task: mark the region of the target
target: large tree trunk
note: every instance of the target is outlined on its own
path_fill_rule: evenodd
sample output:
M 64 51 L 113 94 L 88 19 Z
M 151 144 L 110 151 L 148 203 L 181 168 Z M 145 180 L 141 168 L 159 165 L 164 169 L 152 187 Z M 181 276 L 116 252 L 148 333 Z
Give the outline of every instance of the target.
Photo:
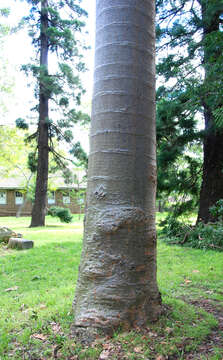
M 155 121 L 155 33 L 154 29 L 155 1 L 135 0 L 96 0 L 96 47 L 93 102 L 88 177 L 87 203 L 83 249 L 74 304 L 75 326 L 86 330 L 98 328 L 106 332 L 111 331 L 120 326 L 127 328 L 143 326 L 147 321 L 156 319 L 161 310 L 161 302 L 156 279 L 156 240 L 155 217 L 156 165 Z
M 46 206 L 47 197 L 48 175 L 49 151 L 48 141 L 49 137 L 48 130 L 48 96 L 44 87 L 44 81 L 40 81 L 39 110 L 38 138 L 38 159 L 37 174 L 35 196 L 34 207 L 33 205 L 31 223 L 30 227 L 43 226 L 45 225 Z M 41 78 L 48 74 L 48 39 L 46 33 L 48 25 L 48 19 L 47 12 L 48 0 L 41 0 L 41 33 L 40 38 L 41 44 L 40 49 L 40 54 Z
M 210 213 L 209 208 L 215 204 L 218 200 L 223 198 L 223 130 L 215 128 L 213 119 L 213 112 L 218 106 L 222 106 L 222 100 L 211 103 L 210 98 L 210 84 L 215 83 L 219 75 L 214 73 L 212 69 L 214 64 L 213 59 L 218 61 L 218 57 L 222 55 L 222 49 L 218 49 L 217 45 L 215 51 L 210 52 L 210 46 L 206 40 L 209 35 L 217 32 L 219 29 L 221 10 L 220 8 L 216 6 L 216 11 L 210 14 L 210 10 L 211 0 L 203 0 L 200 1 L 202 12 L 202 18 L 204 26 L 203 31 L 204 55 L 205 85 L 208 89 L 203 99 L 205 124 L 205 133 L 203 149 L 204 149 L 203 173 L 198 215 L 198 222 L 203 221 L 204 223 L 217 220 Z
M 219 199 L 223 199 L 223 133 L 212 129 L 208 130 L 210 124 L 213 124 L 212 117 L 210 111 L 205 111 L 206 133 L 203 146 L 204 152 L 203 172 L 202 185 L 200 195 L 199 209 L 198 216 L 198 222 L 202 221 L 205 223 L 216 221 L 215 217 L 210 214 L 209 208 L 215 204 Z

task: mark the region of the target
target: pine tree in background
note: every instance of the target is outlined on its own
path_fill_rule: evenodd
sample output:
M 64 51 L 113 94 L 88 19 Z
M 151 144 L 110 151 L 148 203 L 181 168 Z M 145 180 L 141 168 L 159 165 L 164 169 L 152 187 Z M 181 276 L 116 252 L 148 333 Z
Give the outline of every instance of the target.
M 45 225 L 45 220 L 47 193 L 49 158 L 49 152 L 52 152 L 56 161 L 63 167 L 63 162 L 55 148 L 53 140 L 71 142 L 73 138 L 71 129 L 73 125 L 79 121 L 85 122 L 89 120 L 88 116 L 81 113 L 78 109 L 83 91 L 78 74 L 86 69 L 78 49 L 83 48 L 77 34 L 80 33 L 84 25 L 82 18 L 88 14 L 78 5 L 80 1 L 68 0 L 62 0 L 58 1 L 48 0 L 37 0 L 33 1 L 27 0 L 30 5 L 30 13 L 28 17 L 24 18 L 24 24 L 28 24 L 29 34 L 32 38 L 33 45 L 39 58 L 39 64 L 36 63 L 23 66 L 23 70 L 29 75 L 32 74 L 36 80 L 35 96 L 38 100 L 38 105 L 33 109 L 38 112 L 39 116 L 37 131 L 29 137 L 29 140 L 37 139 L 38 158 L 35 200 L 32 213 L 31 227 Z M 16 124 L 21 127 L 21 119 Z
M 183 205 L 180 211 L 184 211 L 184 208 L 193 208 L 199 200 L 198 220 L 206 222 L 215 220 L 209 211 L 210 207 L 223 197 L 223 132 L 216 124 L 216 115 L 222 107 L 222 81 L 223 77 L 222 64 L 223 60 L 222 53 L 223 44 L 222 27 L 223 1 L 211 0 L 177 0 L 173 2 L 169 0 L 157 0 L 157 23 L 158 57 L 159 61 L 157 71 L 164 84 L 158 90 L 157 96 L 158 106 L 157 116 L 158 120 L 158 139 L 159 189 L 168 191 L 175 190 L 188 195 L 188 202 Z M 203 166 L 201 171 L 199 157 L 190 155 L 197 146 L 203 141 L 203 151 L 204 155 Z M 205 131 L 198 130 L 197 122 L 203 117 L 205 124 Z M 199 197 L 200 175 L 202 171 L 202 185 Z M 185 160 L 184 167 L 179 166 L 183 156 Z
M 202 150 L 200 142 L 200 133 L 197 132 L 196 125 L 196 120 L 194 117 L 194 112 L 188 112 L 187 117 L 184 111 L 181 115 L 181 99 L 175 99 L 174 95 L 167 98 L 162 97 L 158 92 L 157 96 L 159 99 L 157 102 L 157 151 L 158 173 L 158 187 L 157 198 L 166 201 L 167 198 L 171 199 L 171 206 L 174 211 L 169 214 L 175 217 L 187 213 L 191 213 L 198 205 L 199 193 L 201 181 L 202 165 Z

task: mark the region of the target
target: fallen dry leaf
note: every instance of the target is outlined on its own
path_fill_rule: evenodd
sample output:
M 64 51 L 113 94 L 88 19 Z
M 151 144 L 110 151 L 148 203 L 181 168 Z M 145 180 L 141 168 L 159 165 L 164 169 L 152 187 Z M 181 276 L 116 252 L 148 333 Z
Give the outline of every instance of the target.
M 171 334 L 173 332 L 173 328 L 168 327 L 164 330 L 168 333 L 166 334 Z
M 148 334 L 149 337 L 157 337 L 158 335 L 157 334 L 150 331 Z
M 7 292 L 14 291 L 18 290 L 19 287 L 17 286 L 13 286 L 15 287 L 8 288 L 3 291 Z
M 59 359 L 61 355 L 60 356 L 59 350 L 61 349 L 62 345 L 60 344 L 61 345 L 56 344 L 58 345 L 54 345 L 53 348 L 53 355 L 55 359 Z
M 141 347 L 135 347 L 134 350 L 134 352 L 138 353 L 142 353 L 143 352 L 143 348 Z
M 165 357 L 161 355 L 158 355 L 156 358 L 156 360 L 165 360 Z
M 208 294 L 213 294 L 213 291 L 211 290 L 205 292 Z
M 47 340 L 47 337 L 45 335 L 41 334 L 33 334 L 29 337 L 43 341 Z
M 48 307 L 44 304 L 40 304 L 39 309 L 44 309 Z
M 99 360 L 105 360 L 109 358 L 110 352 L 107 350 L 106 350 L 102 351 L 102 353 L 100 355 Z
M 62 330 L 61 329 L 60 325 L 54 322 L 50 324 L 52 325 L 51 326 L 53 333 L 54 331 L 54 334 L 58 333 Z
M 192 281 L 188 279 L 186 279 L 183 281 L 187 284 L 191 283 Z
M 148 336 L 144 335 L 142 336 L 142 340 L 148 340 Z
M 113 346 L 111 345 L 113 344 L 106 343 L 102 345 L 104 350 L 111 350 Z

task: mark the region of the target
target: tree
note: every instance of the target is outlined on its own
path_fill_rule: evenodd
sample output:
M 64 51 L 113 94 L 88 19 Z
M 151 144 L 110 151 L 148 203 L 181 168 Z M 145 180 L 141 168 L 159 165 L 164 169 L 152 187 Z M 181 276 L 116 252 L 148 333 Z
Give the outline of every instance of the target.
M 155 40 L 154 24 L 155 6 L 154 1 L 115 0 L 98 0 L 96 8 L 96 49 L 93 104 L 88 175 L 87 204 L 83 248 L 74 304 L 75 319 L 74 328 L 79 335 L 93 332 L 99 329 L 107 333 L 121 326 L 122 328 L 141 327 L 148 321 L 156 319 L 161 309 L 160 298 L 156 278 L 156 244 L 155 211 L 156 169 L 155 133 L 155 68 L 154 64 L 155 50 L 154 44 Z
M 40 34 L 40 64 L 39 73 L 40 77 L 39 82 L 39 112 L 38 135 L 38 157 L 37 174 L 36 183 L 35 200 L 34 205 L 32 211 L 31 227 L 38 226 L 45 226 L 45 213 L 47 197 L 49 151 L 48 142 L 49 144 L 49 131 L 48 127 L 49 111 L 49 93 L 47 94 L 45 86 L 44 81 L 48 80 L 48 50 L 49 42 L 47 34 L 47 31 L 49 27 L 48 22 L 48 0 L 42 0 L 41 3 Z
M 222 68 L 222 54 L 221 50 L 223 45 L 221 24 L 223 11 L 223 2 L 214 0 L 184 0 L 180 1 L 158 0 L 157 5 L 158 22 L 157 30 L 159 61 L 157 69 L 159 74 L 164 80 L 164 85 L 160 86 L 157 96 L 162 108 L 162 113 L 160 133 L 163 141 L 167 135 L 167 144 L 170 151 L 170 162 L 174 163 L 190 145 L 202 140 L 204 156 L 202 180 L 200 195 L 198 217 L 199 221 L 207 222 L 214 219 L 209 210 L 212 205 L 223 196 L 223 174 L 222 169 L 223 151 L 220 145 L 223 140 L 222 130 L 216 127 L 215 118 L 216 110 L 222 107 L 222 89 L 221 84 L 223 75 Z M 196 124 L 202 115 L 205 123 L 205 130 L 200 132 Z M 172 142 L 169 135 L 178 131 L 179 137 Z
M 223 151 L 222 147 L 223 141 L 223 130 L 216 127 L 214 114 L 215 110 L 222 106 L 222 90 L 220 84 L 223 78 L 222 67 L 223 62 L 222 51 L 223 44 L 221 26 L 222 21 L 221 17 L 223 13 L 223 1 L 204 1 L 200 1 L 203 25 L 203 58 L 205 75 L 201 98 L 203 103 L 205 126 L 206 131 L 204 139 L 204 155 L 203 176 L 200 197 L 198 219 L 205 222 L 217 220 L 217 217 L 213 216 L 209 209 L 218 201 L 223 198 Z
M 58 2 L 51 0 L 27 0 L 31 7 L 29 16 L 24 19 L 24 23 L 29 25 L 29 33 L 32 38 L 32 42 L 36 49 L 39 56 L 39 64 L 29 64 L 23 67 L 27 74 L 32 74 L 36 80 L 36 85 L 35 94 L 38 100 L 38 105 L 34 108 L 38 113 L 38 122 L 37 131 L 30 136 L 29 140 L 37 139 L 38 157 L 36 184 L 35 200 L 32 213 L 31 227 L 40 226 L 45 226 L 45 218 L 48 180 L 49 152 L 52 152 L 56 161 L 63 167 L 65 164 L 55 149 L 54 143 L 54 139 L 71 143 L 73 137 L 71 128 L 78 120 L 87 121 L 87 116 L 82 114 L 78 109 L 83 91 L 78 74 L 78 72 L 86 70 L 78 50 L 80 46 L 79 40 L 75 38 L 75 32 L 80 32 L 84 24 L 81 20 L 82 15 L 86 16 L 86 12 L 72 0 L 62 0 Z M 25 127 L 25 122 L 20 119 L 16 124 Z M 51 53 L 51 66 L 48 65 Z M 55 59 L 57 56 L 57 63 Z M 74 58 L 76 62 L 74 65 Z
M 195 111 L 191 111 L 186 114 L 185 108 L 183 112 L 179 97 L 175 99 L 175 93 L 171 94 L 166 98 L 161 96 L 158 90 L 157 95 L 160 101 L 157 101 L 157 151 L 158 173 L 158 199 L 171 199 L 171 210 L 166 221 L 169 222 L 169 217 L 177 217 L 183 214 L 189 214 L 198 207 L 199 195 L 202 173 L 202 147 L 199 133 L 196 127 L 197 121 L 194 115 Z

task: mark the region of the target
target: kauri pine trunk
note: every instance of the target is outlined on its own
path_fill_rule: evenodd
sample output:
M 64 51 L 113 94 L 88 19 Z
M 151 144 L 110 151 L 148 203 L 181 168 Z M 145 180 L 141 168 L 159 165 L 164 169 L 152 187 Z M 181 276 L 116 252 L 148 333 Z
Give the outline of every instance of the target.
M 156 240 L 155 217 L 156 169 L 155 102 L 155 29 L 154 25 L 155 13 L 155 0 L 96 0 L 96 47 L 94 81 L 94 88 L 90 142 L 86 215 L 82 256 L 74 304 L 75 319 L 74 326 L 84 331 L 97 328 L 108 333 L 120 327 L 127 329 L 144 326 L 147 321 L 157 319 L 161 309 L 161 302 L 156 279 Z

